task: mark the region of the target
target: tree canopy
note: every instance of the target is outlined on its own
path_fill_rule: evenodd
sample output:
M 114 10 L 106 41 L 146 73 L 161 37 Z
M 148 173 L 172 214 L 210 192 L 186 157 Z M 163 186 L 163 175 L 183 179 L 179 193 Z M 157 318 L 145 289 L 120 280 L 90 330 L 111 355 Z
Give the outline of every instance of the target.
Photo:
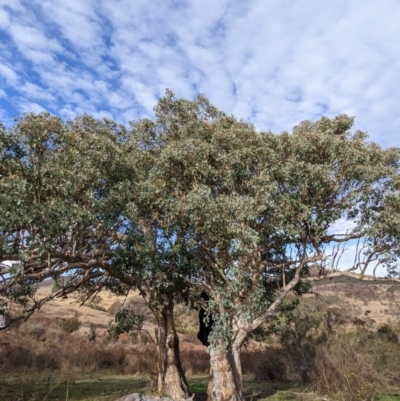
M 104 287 L 116 291 L 139 289 L 158 319 L 160 349 L 165 348 L 160 361 L 161 379 L 176 383 L 168 390 L 182 398 L 189 393 L 180 365 L 178 343 L 173 321 L 173 304 L 176 299 L 198 301 L 213 321 L 209 344 L 213 377 L 208 393 L 215 400 L 243 400 L 239 350 L 250 333 L 279 311 L 286 296 L 307 291 L 309 282 L 339 275 L 352 275 L 365 280 L 368 267 L 386 266 L 392 277 L 396 274 L 400 236 L 399 149 L 385 149 L 367 141 L 367 135 L 361 131 L 351 132 L 354 119 L 343 114 L 333 118 L 324 117 L 315 122 L 303 121 L 289 133 L 258 132 L 252 124 L 218 110 L 203 95 L 192 101 L 177 98 L 169 90 L 155 108 L 155 118 L 132 122 L 128 128 L 105 119 L 96 120 L 86 115 L 66 123 L 48 114 L 22 116 L 8 131 L 3 126 L 0 133 L 0 209 L 0 260 L 2 271 L 1 295 L 4 308 L 9 299 L 20 302 L 28 314 L 52 298 L 80 288 L 91 294 Z M 37 300 L 34 293 L 35 283 L 49 277 L 56 278 L 67 275 L 67 284 L 44 300 Z M 354 264 L 342 266 L 339 258 L 348 244 L 355 246 Z M 341 220 L 353 222 L 345 232 L 337 222 Z M 168 336 L 175 338 L 169 355 Z M 11 268 L 3 264 L 5 260 L 15 261 Z M 172 363 L 175 374 L 166 368 Z M 312 268 L 319 273 L 310 274 Z
M 38 115 L 29 114 L 20 118 L 14 127 L 1 133 L 0 143 L 1 165 L 0 189 L 1 193 L 0 238 L 0 261 L 14 261 L 11 269 L 3 268 L 3 282 L 2 293 L 26 305 L 29 297 L 32 302 L 30 309 L 40 307 L 40 303 L 35 306 L 34 289 L 31 284 L 49 277 L 57 278 L 69 272 L 69 284 L 52 296 L 57 296 L 64 292 L 76 289 L 80 284 L 101 278 L 103 270 L 112 256 L 111 248 L 119 243 L 125 222 L 121 207 L 125 203 L 124 172 L 120 164 L 121 152 L 117 145 L 122 128 L 107 120 L 98 121 L 88 116 L 83 116 L 65 124 L 58 118 L 45 113 Z M 5 279 L 4 270 L 9 274 Z
M 345 266 L 349 273 L 356 269 L 363 276 L 371 262 L 389 264 L 396 259 L 399 251 L 398 177 L 399 149 L 382 150 L 377 144 L 366 142 L 366 134 L 361 132 L 350 133 L 354 119 L 344 115 L 331 119 L 325 117 L 314 123 L 306 121 L 295 127 L 292 134 L 286 133 L 278 134 L 257 132 L 252 125 L 215 110 L 205 98 L 200 97 L 194 102 L 174 98 L 172 93 L 161 100 L 156 109 L 156 120 L 143 127 L 142 134 L 152 146 L 146 152 L 155 154 L 147 184 L 151 188 L 163 222 L 169 226 L 179 226 L 194 243 L 198 259 L 202 261 L 200 279 L 193 278 L 192 284 L 225 299 L 221 317 L 223 327 L 227 314 L 231 317 L 243 316 L 246 321 L 257 319 L 250 325 L 256 326 L 274 300 L 278 290 L 298 286 L 311 264 L 319 263 L 324 275 L 336 273 L 341 244 L 359 239 L 364 242 L 363 252 L 353 266 Z M 352 220 L 355 224 L 351 230 L 344 232 L 334 224 L 340 219 Z M 214 318 L 220 314 L 213 310 Z
M 152 217 L 152 211 L 141 178 L 146 176 L 146 165 L 141 159 L 135 136 L 108 119 L 96 120 L 86 115 L 65 123 L 58 118 L 44 113 L 39 115 L 29 114 L 22 116 L 13 128 L 1 130 L 0 143 L 1 168 L 0 175 L 0 189 L 3 195 L 0 200 L 0 257 L 2 281 L 0 287 L 2 314 L 7 312 L 10 301 L 21 305 L 17 315 L 9 316 L 11 321 L 27 317 L 49 300 L 79 290 L 83 302 L 104 288 L 119 294 L 125 294 L 131 290 L 139 290 L 156 317 L 158 327 L 156 339 L 159 350 L 159 390 L 170 393 L 177 398 L 188 398 L 189 390 L 180 365 L 178 340 L 173 323 L 174 297 L 184 298 L 187 291 L 177 272 L 189 269 L 192 263 L 184 249 L 183 239 L 177 237 L 177 231 L 165 230 Z M 62 282 L 57 291 L 41 299 L 36 296 L 37 284 L 47 278 Z M 166 364 L 167 356 L 166 342 L 168 333 L 176 338 L 171 367 Z M 178 376 L 177 380 L 168 379 L 168 374 Z
M 143 151 L 154 156 L 146 183 L 154 197 L 155 215 L 163 225 L 183 229 L 198 260 L 198 273 L 187 278 L 192 286 L 206 292 L 211 297 L 206 307 L 213 320 L 210 351 L 214 379 L 208 391 L 217 399 L 242 399 L 239 351 L 248 334 L 278 312 L 287 293 L 306 291 L 308 281 L 357 272 L 357 277 L 364 278 L 367 268 L 373 263 L 393 267 L 399 255 L 399 149 L 382 150 L 376 143 L 368 143 L 366 134 L 359 131 L 352 133 L 353 119 L 343 114 L 333 119 L 325 117 L 313 123 L 306 120 L 294 128 L 292 133 L 275 134 L 259 132 L 250 124 L 216 110 L 203 96 L 193 102 L 175 98 L 171 92 L 156 107 L 156 120 L 137 126 L 147 146 Z M 341 252 L 350 241 L 359 241 L 353 265 L 338 270 Z M 336 223 L 340 219 L 354 221 L 354 227 L 344 232 Z M 318 266 L 319 275 L 312 277 L 308 274 L 310 266 Z M 221 370 L 222 365 L 230 368 Z

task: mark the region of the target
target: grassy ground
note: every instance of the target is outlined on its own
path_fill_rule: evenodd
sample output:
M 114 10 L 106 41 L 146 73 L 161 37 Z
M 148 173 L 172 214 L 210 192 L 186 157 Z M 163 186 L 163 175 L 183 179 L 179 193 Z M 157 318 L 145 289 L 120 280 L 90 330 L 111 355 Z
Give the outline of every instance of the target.
M 113 401 L 122 396 L 136 392 L 143 392 L 147 391 L 147 383 L 134 376 L 126 375 L 115 375 L 107 373 L 103 374 L 85 375 L 78 377 L 74 380 L 63 379 L 50 374 L 44 374 L 27 377 L 21 379 L 22 375 L 15 377 L 11 377 L 3 378 L 0 384 L 0 400 L 5 401 L 57 401 L 61 400 L 72 401 Z
M 124 395 L 136 392 L 143 393 L 152 393 L 147 382 L 136 376 L 130 375 L 119 375 L 107 372 L 88 375 L 81 375 L 69 380 L 50 374 L 24 375 L 2 377 L 0 381 L 0 401 L 114 401 Z M 309 401 L 327 399 L 321 396 L 317 396 L 295 382 L 278 383 L 264 382 L 253 382 L 245 377 L 245 393 L 247 401 L 259 400 L 278 401 Z M 195 393 L 198 401 L 206 401 L 206 394 L 209 377 L 204 375 L 189 376 L 189 383 L 191 392 Z M 400 401 L 400 390 L 389 390 L 380 397 L 378 401 Z

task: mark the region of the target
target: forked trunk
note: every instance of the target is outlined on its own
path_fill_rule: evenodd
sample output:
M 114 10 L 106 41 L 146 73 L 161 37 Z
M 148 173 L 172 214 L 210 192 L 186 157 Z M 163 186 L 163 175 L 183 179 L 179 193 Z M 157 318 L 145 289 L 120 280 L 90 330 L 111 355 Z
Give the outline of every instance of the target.
M 175 327 L 173 313 L 174 306 L 173 301 L 167 301 L 164 305 L 160 306 L 156 314 L 157 318 L 156 338 L 157 342 L 158 358 L 158 392 L 170 395 L 173 399 L 182 400 L 189 398 L 190 394 L 188 386 L 182 367 L 179 351 L 179 339 Z
M 225 348 L 221 341 L 218 346 L 214 347 L 209 350 L 210 356 L 210 364 L 212 377 L 208 387 L 208 401 L 244 401 L 241 365 L 239 351 L 238 349 L 230 350 Z

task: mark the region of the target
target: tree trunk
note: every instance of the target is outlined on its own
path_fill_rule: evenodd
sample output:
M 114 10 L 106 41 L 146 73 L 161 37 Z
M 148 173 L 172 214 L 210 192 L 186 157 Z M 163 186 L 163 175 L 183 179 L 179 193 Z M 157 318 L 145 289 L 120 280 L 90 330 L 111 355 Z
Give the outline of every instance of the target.
M 161 393 L 166 393 L 174 399 L 181 400 L 189 398 L 190 394 L 188 386 L 182 367 L 179 351 L 179 339 L 175 328 L 173 312 L 174 305 L 172 300 L 168 300 L 165 304 L 159 307 L 156 313 L 157 321 L 156 336 L 158 355 L 158 391 Z
M 244 401 L 241 367 L 239 349 L 226 349 L 221 341 L 218 346 L 210 349 L 210 364 L 212 377 L 208 387 L 208 401 Z

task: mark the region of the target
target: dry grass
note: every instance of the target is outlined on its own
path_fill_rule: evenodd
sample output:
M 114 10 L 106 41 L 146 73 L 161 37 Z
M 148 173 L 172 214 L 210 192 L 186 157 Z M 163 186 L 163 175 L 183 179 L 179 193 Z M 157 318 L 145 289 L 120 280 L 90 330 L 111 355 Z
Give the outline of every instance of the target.
M 374 281 L 369 282 L 356 280 L 351 278 L 342 277 L 327 281 L 323 281 L 313 284 L 313 290 L 318 293 L 324 298 L 331 298 L 336 299 L 336 302 L 343 303 L 347 303 L 349 313 L 353 318 L 363 316 L 367 313 L 372 320 L 378 325 L 390 321 L 397 324 L 400 320 L 400 288 L 397 284 L 385 283 Z
M 151 367 L 156 366 L 156 354 L 154 345 L 150 343 L 138 343 L 137 339 L 130 339 L 129 344 L 122 341 L 110 341 L 104 335 L 97 338 L 95 342 L 89 342 L 86 332 L 83 336 L 79 332 L 69 333 L 61 328 L 59 324 L 59 319 L 45 318 L 41 316 L 34 316 L 33 318 L 8 332 L 0 332 L 0 371 L 5 372 L 22 372 L 26 374 L 30 372 L 57 371 L 92 372 L 108 369 L 123 373 L 149 375 L 155 373 Z
M 303 297 L 302 312 L 322 320 L 329 310 L 331 322 L 336 328 L 322 341 L 315 341 L 322 329 L 315 330 L 309 337 L 303 336 L 303 342 L 290 349 L 270 340 L 268 347 L 255 348 L 253 342 L 242 354 L 242 370 L 251 381 L 247 386 L 253 398 L 270 395 L 271 399 L 285 399 L 283 391 L 291 392 L 290 398 L 295 398 L 290 390 L 283 390 L 292 386 L 289 381 L 303 382 L 305 386 L 320 394 L 334 394 L 346 401 L 366 399 L 370 400 L 386 387 L 399 387 L 400 347 L 383 329 L 379 335 L 376 328 L 390 319 L 396 323 L 397 310 L 393 303 L 400 303 L 400 292 L 387 285 L 381 284 L 363 288 L 354 287 L 354 283 L 345 281 L 319 286 L 314 290 L 322 294 L 322 299 Z M 154 345 L 144 335 L 140 341 L 124 334 L 116 341 L 106 339 L 106 327 L 119 307 L 135 308 L 146 316 L 145 327 L 150 333 L 154 333 L 154 323 L 151 315 L 136 293 L 126 297 L 117 297 L 107 293 L 100 293 L 98 297 L 92 300 L 92 307 L 84 306 L 80 307 L 75 298 L 60 299 L 45 306 L 27 322 L 13 328 L 8 332 L 0 332 L 0 372 L 3 377 L 2 391 L 18 382 L 32 395 L 25 400 L 43 400 L 46 392 L 57 394 L 58 388 L 65 394 L 67 383 L 76 383 L 86 375 L 96 376 L 111 372 L 145 381 L 150 389 L 155 389 L 156 367 L 156 351 Z M 180 333 L 181 355 L 183 366 L 187 375 L 209 375 L 209 355 L 196 337 L 198 318 L 197 312 L 179 304 L 176 308 L 176 322 Z M 81 327 L 71 334 L 60 329 L 60 320 L 72 318 L 78 310 Z M 96 340 L 89 343 L 88 333 L 96 325 Z M 39 287 L 39 295 L 44 295 L 51 290 L 51 285 Z M 396 333 L 400 327 L 390 323 L 389 329 Z M 193 385 L 203 389 L 207 380 Z M 378 295 L 369 296 L 370 291 L 375 291 Z M 353 299 L 354 294 L 360 296 L 361 300 Z M 282 385 L 282 392 L 273 390 Z M 263 392 L 255 388 L 269 388 Z M 33 385 L 35 380 L 41 385 Z
M 285 325 L 281 326 L 279 337 L 281 346 L 275 346 L 271 351 L 260 366 L 264 374 L 260 380 L 266 380 L 282 373 L 281 379 L 287 378 L 296 379 L 319 394 L 339 397 L 342 401 L 349 401 L 360 400 L 371 401 L 382 395 L 390 388 L 400 388 L 400 353 L 399 328 L 393 325 L 385 324 L 374 328 L 358 322 L 356 325 L 344 322 L 339 318 L 333 321 L 331 313 L 319 315 L 302 314 L 300 309 Z M 282 365 L 286 368 L 282 372 Z

